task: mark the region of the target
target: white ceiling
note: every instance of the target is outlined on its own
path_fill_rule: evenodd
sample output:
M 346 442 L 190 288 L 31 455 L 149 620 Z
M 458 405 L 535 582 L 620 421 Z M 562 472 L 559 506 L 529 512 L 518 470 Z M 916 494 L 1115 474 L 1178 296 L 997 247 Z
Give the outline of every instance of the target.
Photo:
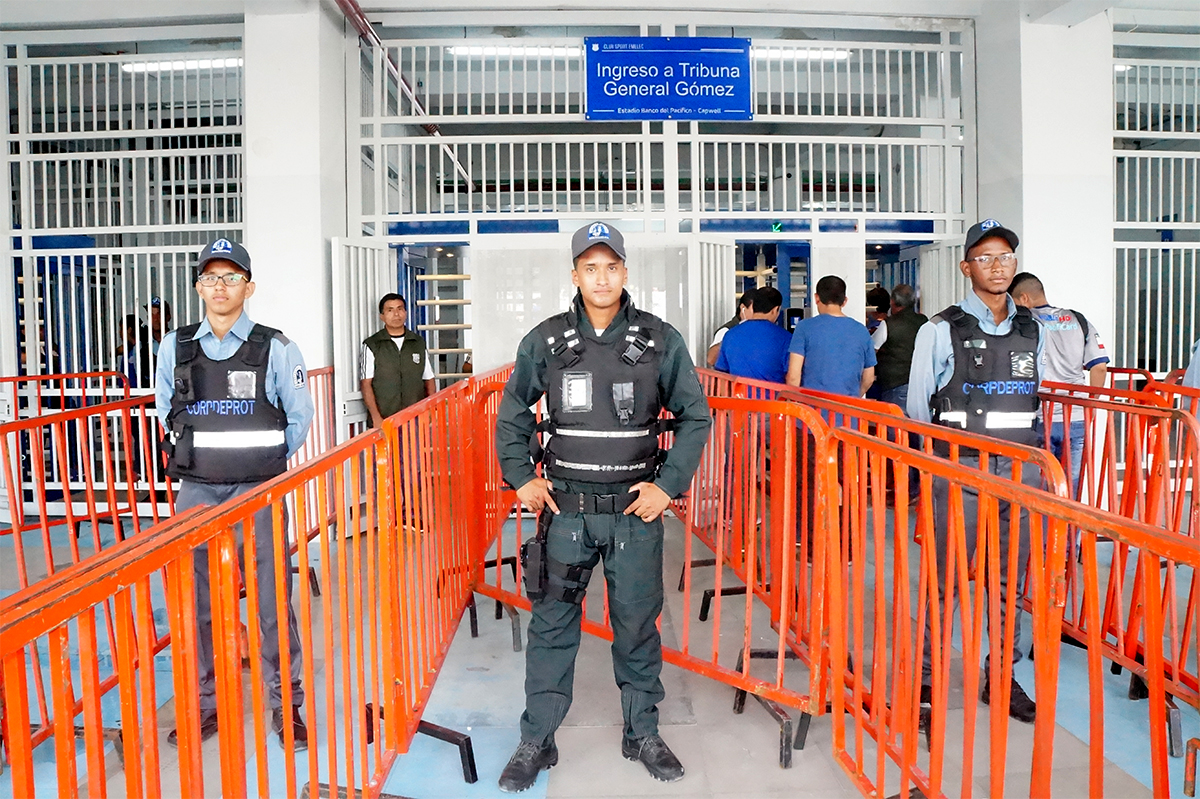
M 360 0 L 368 15 L 402 11 L 439 12 L 454 16 L 471 11 L 539 11 L 552 16 L 555 11 L 722 11 L 746 13 L 824 13 L 842 15 L 977 17 L 986 3 L 1019 3 L 1031 20 L 1051 24 L 1073 25 L 1109 8 L 1118 8 L 1125 17 L 1140 10 L 1173 12 L 1200 28 L 1200 7 L 1195 0 L 756 0 L 752 6 L 740 0 Z M 333 0 L 0 0 L 0 28 L 87 27 L 100 23 L 109 26 L 136 26 L 238 21 L 249 8 L 256 14 L 296 10 L 322 3 L 331 4 Z

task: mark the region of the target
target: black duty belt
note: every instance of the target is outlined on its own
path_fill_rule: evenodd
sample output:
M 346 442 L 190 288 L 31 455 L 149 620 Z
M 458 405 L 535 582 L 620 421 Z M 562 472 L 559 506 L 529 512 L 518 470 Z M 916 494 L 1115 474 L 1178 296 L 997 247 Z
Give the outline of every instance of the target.
M 628 492 L 616 494 L 569 493 L 557 491 L 551 491 L 553 499 L 561 511 L 567 513 L 600 514 L 613 514 L 622 513 L 639 498 L 639 492 Z

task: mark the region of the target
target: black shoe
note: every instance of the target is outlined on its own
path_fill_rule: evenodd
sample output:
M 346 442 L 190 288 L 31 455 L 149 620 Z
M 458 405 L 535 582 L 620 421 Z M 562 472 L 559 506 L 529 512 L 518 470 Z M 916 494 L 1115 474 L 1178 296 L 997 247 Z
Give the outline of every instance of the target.
M 1036 704 L 1028 696 L 1013 677 L 1011 684 L 1009 707 L 1009 716 L 1024 723 L 1034 723 L 1036 716 Z M 990 703 L 990 674 L 985 677 L 981 700 L 985 705 Z
M 932 691 L 931 686 L 925 685 L 921 685 L 919 693 L 918 724 L 918 731 L 924 739 L 927 751 L 931 745 L 932 723 Z
M 665 782 L 676 782 L 684 777 L 684 768 L 680 762 L 660 736 L 656 734 L 633 740 L 622 739 L 622 755 L 628 760 L 641 762 L 655 779 Z
M 308 739 L 307 728 L 298 707 L 292 706 L 291 711 L 291 723 L 294 741 L 294 747 L 296 751 L 307 749 Z M 283 732 L 284 728 L 283 710 L 277 708 L 272 711 L 272 729 L 278 735 L 281 745 L 285 745 Z
M 541 745 L 531 742 L 522 741 L 506 765 L 499 779 L 499 786 L 502 792 L 513 793 L 525 791 L 535 783 L 541 770 L 552 768 L 558 761 L 558 749 L 551 739 Z
M 216 709 L 209 711 L 203 711 L 200 716 L 200 740 L 203 742 L 211 738 L 217 733 L 218 725 L 218 714 Z M 168 745 L 178 747 L 178 733 L 177 729 L 173 729 L 167 736 L 167 741 Z

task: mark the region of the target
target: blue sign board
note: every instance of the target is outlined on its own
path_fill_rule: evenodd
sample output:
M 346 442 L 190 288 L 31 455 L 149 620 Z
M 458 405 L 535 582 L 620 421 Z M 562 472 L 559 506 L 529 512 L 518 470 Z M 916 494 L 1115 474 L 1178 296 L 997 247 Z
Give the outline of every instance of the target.
M 699 37 L 586 37 L 586 118 L 590 120 L 637 120 L 660 119 L 693 120 L 752 120 L 750 77 L 750 39 Z

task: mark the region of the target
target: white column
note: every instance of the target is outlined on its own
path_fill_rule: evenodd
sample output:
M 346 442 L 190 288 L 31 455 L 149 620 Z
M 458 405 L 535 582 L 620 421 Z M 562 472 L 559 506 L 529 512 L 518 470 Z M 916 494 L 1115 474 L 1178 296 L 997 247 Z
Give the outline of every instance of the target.
M 836 275 L 845 281 L 847 288 L 847 303 L 843 310 L 846 315 L 861 322 L 865 321 L 865 282 L 866 274 L 865 233 L 839 233 L 813 234 L 811 249 L 809 288 L 811 305 L 815 312 L 816 284 L 823 276 Z
M 981 218 L 995 218 L 1021 234 L 1023 219 L 1022 192 L 1022 152 L 1021 131 L 1024 94 L 1022 90 L 1021 4 L 1016 2 L 983 2 L 977 22 L 976 39 L 977 64 L 976 69 L 978 175 L 978 194 L 977 215 Z
M 1112 28 L 1107 14 L 1101 13 L 1071 27 L 1021 22 L 1022 119 L 1024 227 L 1018 230 L 1021 237 L 1021 267 L 1043 279 L 1050 303 L 1081 310 L 1111 346 L 1114 321 L 1113 184 Z
M 331 0 L 246 0 L 244 40 L 245 82 L 245 197 L 246 245 L 253 259 L 256 292 L 249 309 L 255 321 L 278 328 L 299 345 L 310 369 L 332 362 L 330 238 L 346 235 L 345 48 L 344 18 Z

